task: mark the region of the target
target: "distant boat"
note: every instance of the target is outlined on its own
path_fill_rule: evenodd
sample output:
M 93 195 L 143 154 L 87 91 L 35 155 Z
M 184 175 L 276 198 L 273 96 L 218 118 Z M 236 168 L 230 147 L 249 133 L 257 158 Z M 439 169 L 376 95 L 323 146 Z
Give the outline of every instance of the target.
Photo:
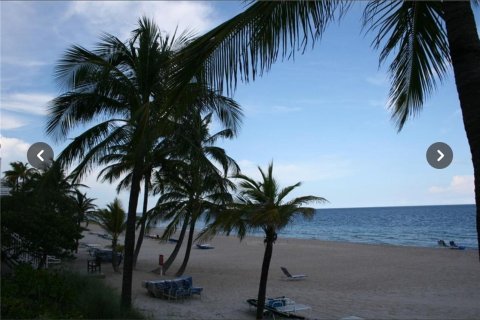
M 178 243 L 179 240 L 178 239 L 170 238 L 167 240 L 171 243 Z

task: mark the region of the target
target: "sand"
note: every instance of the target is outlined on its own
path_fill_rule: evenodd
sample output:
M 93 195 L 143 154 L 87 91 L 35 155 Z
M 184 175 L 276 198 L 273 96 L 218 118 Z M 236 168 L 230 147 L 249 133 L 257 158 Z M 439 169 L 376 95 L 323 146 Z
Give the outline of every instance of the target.
M 271 297 L 286 296 L 302 304 L 310 305 L 312 309 L 302 314 L 314 319 L 338 319 L 350 316 L 379 319 L 480 319 L 480 264 L 475 250 L 458 251 L 441 248 L 423 248 L 278 238 L 274 246 L 266 294 Z M 248 298 L 256 298 L 264 249 L 263 238 L 249 237 L 240 242 L 236 237 L 218 236 L 209 242 L 216 248 L 209 250 L 192 249 L 190 260 L 185 274 L 193 277 L 194 286 L 205 287 L 201 298 L 194 297 L 185 301 L 168 301 L 151 297 L 141 285 L 142 280 L 171 279 L 182 261 L 185 250 L 181 250 L 177 259 L 165 277 L 150 272 L 158 267 L 158 254 L 168 256 L 175 245 L 145 238 L 133 280 L 133 304 L 149 317 L 157 319 L 253 319 L 255 314 L 245 301 Z M 102 264 L 102 270 L 105 274 L 105 281 L 120 292 L 122 275 L 114 273 L 111 264 Z M 86 274 L 87 249 L 81 248 L 75 261 L 69 267 Z M 297 281 L 286 281 L 280 269 L 284 265 L 293 273 L 307 273 L 308 279 Z M 105 245 L 110 242 L 86 231 L 81 242 Z M 91 231 L 101 232 L 97 226 L 89 225 Z

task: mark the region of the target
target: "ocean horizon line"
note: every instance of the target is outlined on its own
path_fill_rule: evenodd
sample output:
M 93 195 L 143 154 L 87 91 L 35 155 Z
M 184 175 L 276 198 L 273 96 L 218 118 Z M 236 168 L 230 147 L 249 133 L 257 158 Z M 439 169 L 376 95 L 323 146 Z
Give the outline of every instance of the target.
M 423 207 L 433 207 L 454 206 L 474 206 L 477 204 L 473 203 L 464 203 L 462 204 L 432 204 L 410 205 L 394 205 L 374 206 L 370 206 L 348 207 L 327 207 L 313 208 L 316 210 L 321 210 L 326 209 L 328 210 L 333 209 L 331 210 L 338 209 L 364 209 L 385 208 L 402 208 Z
M 402 208 L 423 207 L 433 207 L 454 206 L 473 206 L 477 205 L 474 203 L 470 203 L 472 204 L 465 203 L 467 204 L 435 204 L 413 205 L 397 205 L 399 206 L 391 205 L 380 206 L 350 207 L 325 207 L 313 208 L 316 210 L 326 210 L 345 209 L 364 209 L 385 208 Z M 137 216 L 141 216 L 143 212 L 137 212 Z

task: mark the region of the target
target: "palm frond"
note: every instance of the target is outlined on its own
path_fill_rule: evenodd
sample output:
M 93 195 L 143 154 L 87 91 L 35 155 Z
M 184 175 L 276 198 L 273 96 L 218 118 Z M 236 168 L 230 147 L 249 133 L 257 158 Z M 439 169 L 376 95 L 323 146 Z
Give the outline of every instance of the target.
M 400 132 L 408 118 L 415 116 L 420 110 L 426 99 L 436 87 L 438 79 L 442 83 L 450 64 L 450 57 L 447 37 L 442 17 L 441 2 L 427 1 L 372 1 L 366 7 L 364 13 L 364 27 L 368 32 L 373 31 L 378 32 L 371 44 L 377 49 L 383 45 L 380 55 L 380 64 L 384 63 L 391 54 L 395 54 L 394 58 L 390 65 L 389 70 L 391 81 L 390 98 L 388 104 L 392 112 L 392 117 Z
M 271 66 L 277 59 L 294 58 L 295 51 L 304 51 L 310 42 L 312 45 L 320 38 L 326 27 L 335 17 L 335 13 L 344 11 L 349 6 L 348 2 L 332 1 L 259 1 L 254 3 L 243 12 L 198 38 L 179 53 L 176 73 L 172 79 L 177 83 L 188 83 L 196 75 L 200 74 L 209 86 L 221 92 L 225 87 L 229 92 L 234 89 L 239 79 L 246 81 L 253 80 L 264 72 L 269 70 Z

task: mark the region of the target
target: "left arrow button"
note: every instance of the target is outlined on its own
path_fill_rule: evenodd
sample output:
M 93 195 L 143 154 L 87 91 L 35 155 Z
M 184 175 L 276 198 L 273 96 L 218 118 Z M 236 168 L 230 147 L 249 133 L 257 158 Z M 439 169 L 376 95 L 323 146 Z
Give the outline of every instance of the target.
M 29 163 L 34 167 L 38 169 L 46 169 L 53 160 L 54 158 L 54 154 L 53 149 L 46 143 L 42 142 L 38 142 L 31 145 L 27 152 L 27 158 Z
M 44 159 L 40 156 L 44 153 L 44 150 L 42 150 L 37 154 L 37 158 L 39 158 L 43 163 Z

